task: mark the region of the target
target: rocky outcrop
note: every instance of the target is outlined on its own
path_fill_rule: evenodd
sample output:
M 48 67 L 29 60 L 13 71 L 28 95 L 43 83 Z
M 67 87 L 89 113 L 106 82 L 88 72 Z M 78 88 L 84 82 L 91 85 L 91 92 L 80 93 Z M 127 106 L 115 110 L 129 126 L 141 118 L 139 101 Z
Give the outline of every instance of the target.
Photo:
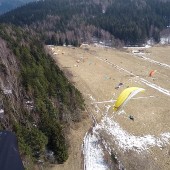
M 11 116 L 14 117 L 18 116 L 17 112 L 20 106 L 21 100 L 21 89 L 19 77 L 19 72 L 18 63 L 16 58 L 9 48 L 7 46 L 6 42 L 2 39 L 0 37 L 0 105 L 1 113 L 0 118 L 1 122 L 5 129 L 9 129 L 11 128 L 10 125 L 9 120 Z M 8 114 L 5 113 L 8 112 Z

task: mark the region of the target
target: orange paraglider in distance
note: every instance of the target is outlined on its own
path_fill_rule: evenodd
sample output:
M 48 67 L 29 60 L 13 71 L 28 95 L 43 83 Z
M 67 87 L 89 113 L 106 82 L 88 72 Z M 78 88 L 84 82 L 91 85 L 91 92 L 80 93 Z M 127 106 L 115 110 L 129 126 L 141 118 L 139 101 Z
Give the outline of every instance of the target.
M 155 74 L 156 70 L 152 70 L 151 72 L 150 70 L 149 76 L 151 77 Z

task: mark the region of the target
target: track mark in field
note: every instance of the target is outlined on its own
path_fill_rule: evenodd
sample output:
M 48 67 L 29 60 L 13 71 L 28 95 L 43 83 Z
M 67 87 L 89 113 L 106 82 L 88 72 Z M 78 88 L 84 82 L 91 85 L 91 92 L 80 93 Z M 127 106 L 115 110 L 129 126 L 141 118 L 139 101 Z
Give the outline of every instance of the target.
M 149 86 L 150 87 L 151 87 L 169 96 L 170 96 L 170 91 L 161 87 L 146 80 L 142 78 L 140 78 L 141 82 Z
M 142 54 L 139 53 L 139 54 L 132 55 L 138 58 L 142 59 L 151 63 L 153 63 L 157 65 L 161 66 L 165 68 L 169 68 L 170 70 L 170 65 L 156 61 L 157 60 L 153 60 L 149 58 L 144 56 L 142 52 Z
M 170 91 L 159 86 L 146 80 L 142 78 L 141 78 L 133 73 L 123 68 L 122 68 L 119 66 L 115 64 L 114 64 L 111 62 L 100 57 L 95 57 L 98 59 L 105 62 L 118 70 L 121 71 L 125 72 L 139 79 L 140 81 L 141 82 L 146 85 L 152 88 L 153 88 L 158 91 L 169 96 L 170 96 Z

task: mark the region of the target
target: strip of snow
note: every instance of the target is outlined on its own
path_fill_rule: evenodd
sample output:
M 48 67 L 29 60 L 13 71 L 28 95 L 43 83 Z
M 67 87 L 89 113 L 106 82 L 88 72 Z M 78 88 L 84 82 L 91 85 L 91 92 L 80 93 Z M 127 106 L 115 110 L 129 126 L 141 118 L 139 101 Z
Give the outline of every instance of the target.
M 140 97 L 132 98 L 131 100 L 143 99 L 146 98 L 146 99 L 149 98 L 155 98 L 155 96 L 148 96 L 144 97 Z
M 84 170 L 107 170 L 109 169 L 104 160 L 104 155 L 101 145 L 100 147 L 100 143 L 99 140 L 95 134 L 95 133 L 90 134 L 89 132 L 88 135 L 87 133 L 84 139 L 83 147 L 84 161 Z
M 126 46 L 122 48 L 136 49 L 141 49 L 150 48 L 151 46 L 146 44 L 145 46 L 132 46 L 126 47 Z
M 147 85 L 148 86 L 153 88 L 157 90 L 162 93 L 166 94 L 166 95 L 170 96 L 170 91 L 159 86 L 146 80 L 142 78 L 140 78 L 141 82 Z
M 96 104 L 109 103 L 113 103 L 117 100 L 110 100 L 106 101 L 102 101 L 90 103 L 92 104 Z
M 119 70 L 127 73 L 134 76 L 134 77 L 138 78 L 141 82 L 150 87 L 153 88 L 158 91 L 169 96 L 170 96 L 170 91 L 159 86 L 146 80 L 142 78 L 139 78 L 139 76 L 137 76 L 133 73 L 125 69 L 120 67 L 117 65 L 113 64 L 113 63 L 108 61 L 108 60 L 103 59 L 99 57 L 95 57 L 97 58 L 102 61 L 103 61 L 110 65 Z
M 153 63 L 166 68 L 170 68 L 170 65 L 156 61 L 157 60 L 153 60 L 149 58 L 148 58 L 143 55 L 145 53 L 138 53 L 137 55 L 137 53 L 134 55 L 132 56 L 139 57 L 141 59 L 148 61 L 151 63 Z
M 54 45 L 46 45 L 49 47 L 54 47 Z
M 100 112 L 100 108 L 98 106 L 96 102 L 96 98 L 95 100 L 92 95 L 88 94 L 89 98 L 94 102 L 90 104 L 93 104 L 94 105 L 95 111 L 97 114 Z
M 110 46 L 105 44 L 106 43 L 99 42 L 101 43 L 94 43 L 95 46 L 101 48 L 112 48 Z
M 133 150 L 139 153 L 142 151 L 147 150 L 152 147 L 157 146 L 161 148 L 166 145 L 169 144 L 170 140 L 170 133 L 168 132 L 160 134 L 159 137 L 156 137 L 152 135 L 140 136 L 136 136 L 129 133 L 120 127 L 118 123 L 108 117 L 104 117 L 99 125 L 98 123 L 95 130 L 97 131 L 100 130 L 104 130 L 107 134 L 111 135 L 112 138 L 120 149 L 124 150 L 122 151 Z

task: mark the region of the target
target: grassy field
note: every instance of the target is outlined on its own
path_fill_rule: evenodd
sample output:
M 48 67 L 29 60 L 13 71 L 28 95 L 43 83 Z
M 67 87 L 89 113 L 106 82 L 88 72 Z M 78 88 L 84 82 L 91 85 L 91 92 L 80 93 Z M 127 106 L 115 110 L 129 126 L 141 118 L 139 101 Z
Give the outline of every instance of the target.
M 144 88 L 146 91 L 138 95 L 126 105 L 122 114 L 113 113 L 112 107 L 110 108 L 108 114 L 110 117 L 114 117 L 114 121 L 118 123 L 120 127 L 130 134 L 138 137 L 139 136 L 151 135 L 155 137 L 160 137 L 160 134 L 170 132 L 170 70 L 170 46 L 159 46 L 148 48 L 126 48 L 118 50 L 110 48 L 100 47 L 96 45 L 86 45 L 79 48 L 71 47 L 48 47 L 51 49 L 54 58 L 56 62 L 65 73 L 69 79 L 82 93 L 86 101 L 88 112 L 90 115 L 92 114 L 96 121 L 100 122 L 104 110 L 109 100 L 116 100 L 116 99 L 122 90 L 128 87 L 135 86 Z M 137 169 L 139 170 L 158 169 L 166 170 L 170 169 L 170 146 L 169 144 L 159 147 L 154 145 L 145 151 L 139 153 L 134 150 L 123 151 L 113 142 L 113 146 L 118 154 L 118 157 L 123 163 L 127 169 Z M 71 138 L 72 146 L 70 151 L 71 155 L 65 165 L 54 167 L 54 169 L 64 169 L 77 170 L 82 168 L 81 147 L 83 136 L 92 125 L 92 121 L 89 120 L 85 123 L 79 124 L 76 130 L 73 130 Z M 151 77 L 149 77 L 150 70 L 156 70 L 155 74 Z M 129 115 L 133 115 L 134 121 L 129 120 Z M 120 88 L 116 89 L 120 82 L 123 84 Z M 107 141 L 110 141 L 109 136 L 105 135 Z M 99 113 L 96 109 L 100 109 Z M 99 102 L 95 104 L 94 102 Z

